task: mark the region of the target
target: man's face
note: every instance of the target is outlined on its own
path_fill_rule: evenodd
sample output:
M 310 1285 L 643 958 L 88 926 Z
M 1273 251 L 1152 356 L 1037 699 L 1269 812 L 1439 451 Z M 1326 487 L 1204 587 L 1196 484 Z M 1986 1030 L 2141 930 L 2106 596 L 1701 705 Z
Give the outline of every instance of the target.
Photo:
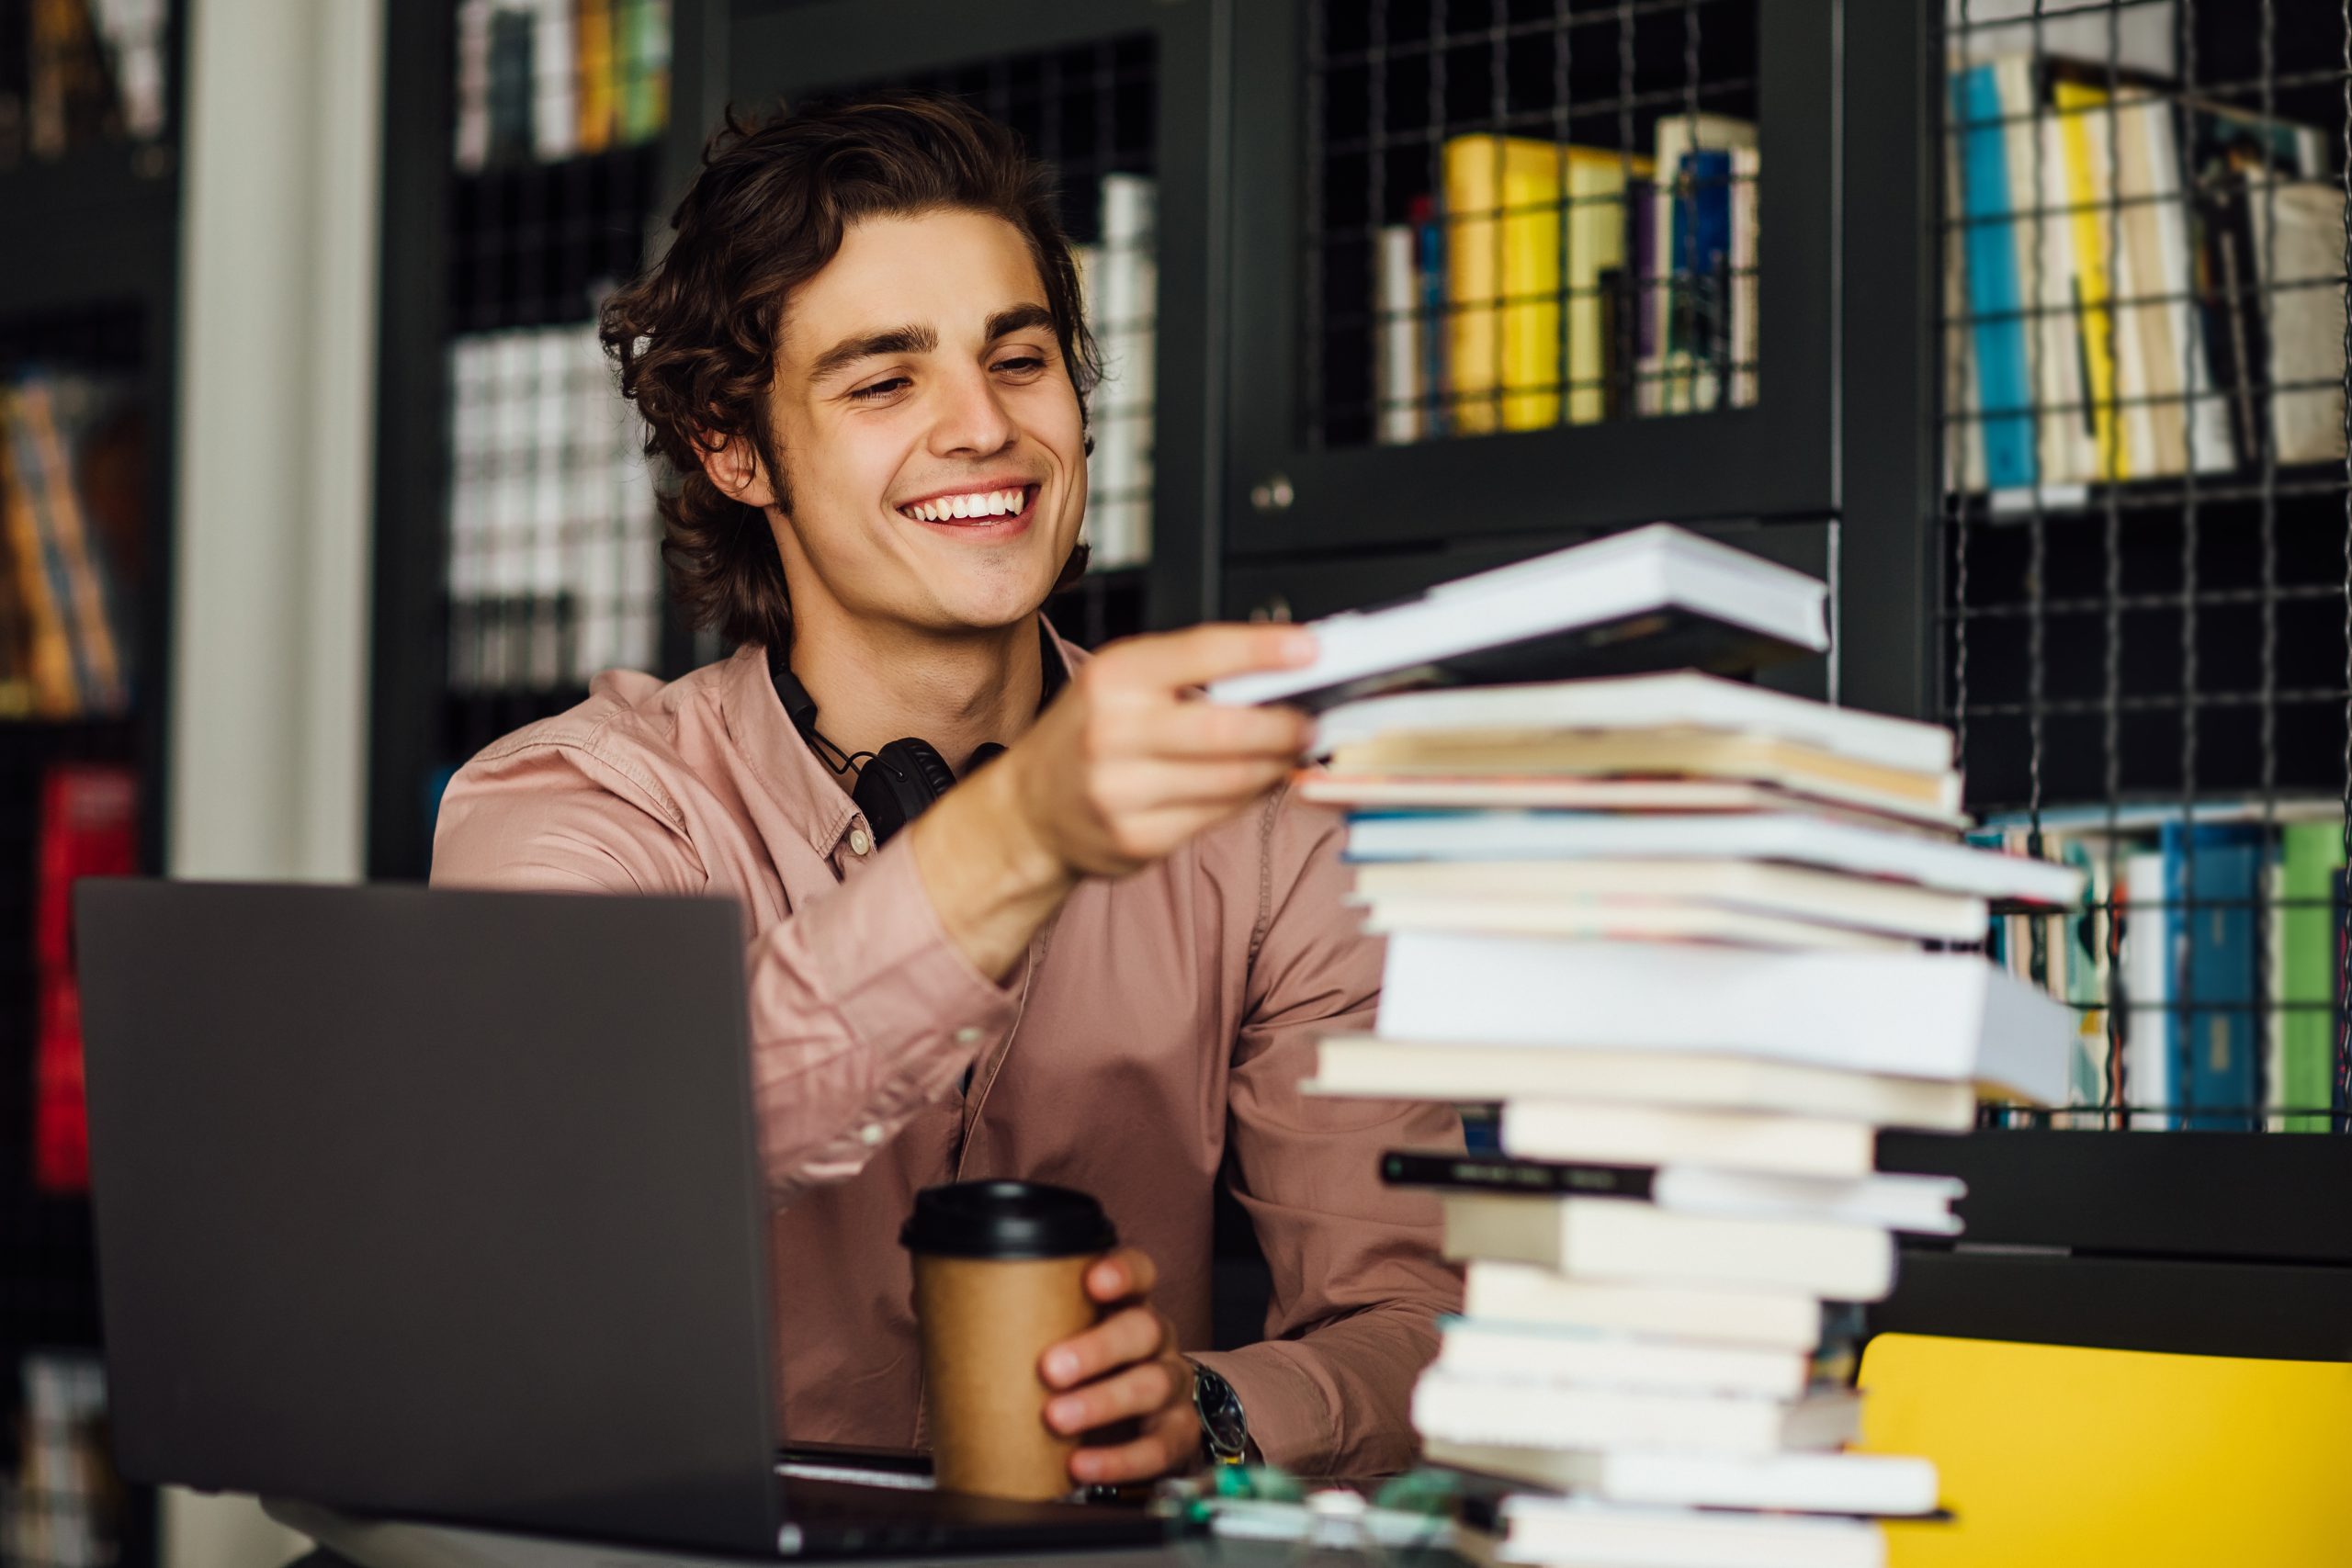
M 952 209 L 916 217 L 875 218 L 850 227 L 835 257 L 788 300 L 770 407 L 790 509 L 775 531 L 797 614 L 813 620 L 826 599 L 852 616 L 945 633 L 1013 625 L 1041 605 L 1077 539 L 1087 499 L 1080 405 L 1049 319 L 1041 279 L 1017 229 L 998 217 Z

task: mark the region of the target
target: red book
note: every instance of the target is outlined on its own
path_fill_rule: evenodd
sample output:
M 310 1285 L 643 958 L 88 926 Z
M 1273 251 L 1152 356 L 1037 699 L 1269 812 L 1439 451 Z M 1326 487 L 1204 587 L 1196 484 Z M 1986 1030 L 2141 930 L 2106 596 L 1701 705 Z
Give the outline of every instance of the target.
M 34 1177 L 38 1188 L 51 1194 L 87 1191 L 88 1145 L 79 997 L 72 928 L 72 884 L 85 875 L 132 875 L 137 870 L 135 777 L 128 768 L 108 765 L 72 764 L 52 768 L 44 778 L 34 923 L 37 1021 L 34 1068 Z

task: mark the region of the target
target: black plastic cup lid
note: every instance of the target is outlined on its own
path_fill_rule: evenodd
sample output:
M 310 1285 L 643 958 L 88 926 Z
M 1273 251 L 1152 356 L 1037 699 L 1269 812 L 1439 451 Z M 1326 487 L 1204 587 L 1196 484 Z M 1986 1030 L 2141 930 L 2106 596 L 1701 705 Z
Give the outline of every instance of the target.
M 900 1244 L 915 1253 L 967 1258 L 1013 1259 L 1069 1257 L 1106 1251 L 1118 1244 L 1115 1228 L 1095 1199 L 1083 1192 L 1053 1185 L 1012 1180 L 993 1180 L 936 1186 L 918 1191 L 912 1213 L 900 1230 Z

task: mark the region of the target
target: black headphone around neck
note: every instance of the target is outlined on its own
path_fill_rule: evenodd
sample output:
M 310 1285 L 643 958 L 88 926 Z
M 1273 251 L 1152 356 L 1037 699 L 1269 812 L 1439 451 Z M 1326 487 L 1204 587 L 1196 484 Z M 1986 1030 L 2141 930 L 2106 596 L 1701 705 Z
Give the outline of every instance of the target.
M 772 681 L 787 716 L 814 753 L 834 773 L 856 770 L 851 795 L 878 846 L 943 796 L 956 782 L 956 775 L 935 747 L 917 737 L 891 740 L 876 751 L 851 754 L 816 729 L 817 704 L 788 667 L 788 649 L 770 649 L 768 658 Z M 1040 707 L 1050 701 L 1067 678 L 1063 661 L 1040 617 L 1039 632 L 1042 683 Z M 992 759 L 1005 749 L 990 741 L 978 748 L 967 763 L 967 773 Z

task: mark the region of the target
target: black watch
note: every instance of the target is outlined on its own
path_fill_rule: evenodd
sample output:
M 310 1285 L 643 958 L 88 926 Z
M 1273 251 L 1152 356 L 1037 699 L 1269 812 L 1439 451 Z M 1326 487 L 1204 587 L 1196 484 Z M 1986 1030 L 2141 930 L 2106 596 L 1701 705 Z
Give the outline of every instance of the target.
M 1249 1447 L 1249 1433 L 1242 1404 L 1227 1381 L 1206 1366 L 1192 1361 L 1194 1373 L 1193 1402 L 1203 1429 L 1204 1448 L 1209 1462 L 1219 1465 L 1238 1465 L 1244 1461 Z

